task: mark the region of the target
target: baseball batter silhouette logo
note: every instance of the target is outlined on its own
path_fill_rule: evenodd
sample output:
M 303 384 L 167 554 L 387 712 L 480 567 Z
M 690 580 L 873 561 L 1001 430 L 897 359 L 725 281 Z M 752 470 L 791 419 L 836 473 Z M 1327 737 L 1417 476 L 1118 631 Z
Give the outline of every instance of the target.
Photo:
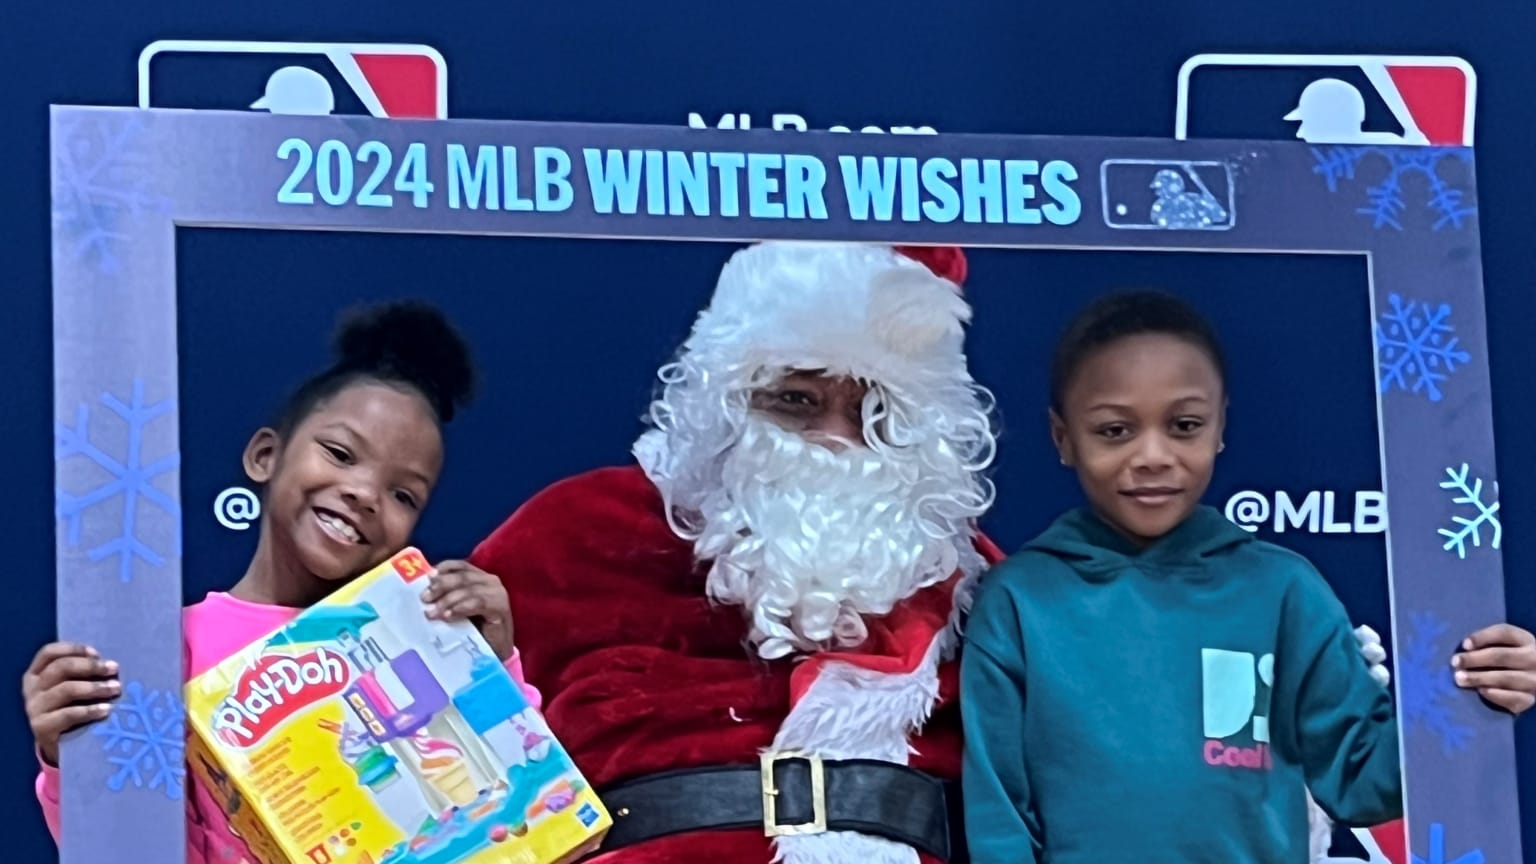
M 430 46 L 411 44 L 264 42 L 198 40 L 159 40 L 144 48 L 139 59 L 139 106 L 263 111 L 275 114 L 298 115 L 361 114 L 384 118 L 442 119 L 447 117 L 447 69 L 442 55 Z
M 1174 137 L 1293 138 L 1316 144 L 1472 147 L 1475 112 L 1476 74 L 1461 57 L 1432 56 L 1200 54 L 1186 61 L 1179 73 Z

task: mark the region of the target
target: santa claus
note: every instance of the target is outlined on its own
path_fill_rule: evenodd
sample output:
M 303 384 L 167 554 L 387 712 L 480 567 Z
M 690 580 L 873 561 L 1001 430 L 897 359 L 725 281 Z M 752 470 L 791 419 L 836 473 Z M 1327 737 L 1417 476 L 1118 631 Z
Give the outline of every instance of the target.
M 660 370 L 662 387 L 634 453 L 639 465 L 601 469 L 557 483 L 531 499 L 474 552 L 472 562 L 506 581 L 527 679 L 543 691 L 547 720 L 609 807 L 615 823 L 595 861 L 601 864 L 873 864 L 964 861 L 957 788 L 961 741 L 955 690 L 961 619 L 977 576 L 1002 555 L 975 527 L 995 495 L 986 475 L 996 449 L 989 394 L 971 379 L 963 349 L 965 257 L 956 249 L 778 242 L 746 247 L 726 263 L 714 295 L 676 361 Z

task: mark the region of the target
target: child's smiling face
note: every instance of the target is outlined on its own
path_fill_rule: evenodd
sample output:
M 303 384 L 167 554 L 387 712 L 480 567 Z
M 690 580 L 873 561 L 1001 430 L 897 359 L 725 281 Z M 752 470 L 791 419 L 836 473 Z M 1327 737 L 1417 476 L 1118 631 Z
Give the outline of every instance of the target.
M 1075 469 L 1091 506 L 1102 519 L 1133 540 L 1146 544 L 1170 532 L 1196 509 L 1210 482 L 1224 428 L 1226 398 L 1221 374 L 1209 354 L 1191 341 L 1164 333 L 1145 333 L 1119 339 L 1086 355 L 1063 391 L 1061 413 L 1051 412 L 1052 435 L 1064 462 Z
M 443 437 L 429 405 L 414 391 L 371 382 L 358 382 L 322 402 L 281 441 L 270 428 L 257 433 L 246 452 L 247 470 L 253 480 L 266 484 L 264 530 L 268 530 L 279 561 L 323 581 L 340 581 L 359 575 L 406 546 L 439 475 L 443 459 Z

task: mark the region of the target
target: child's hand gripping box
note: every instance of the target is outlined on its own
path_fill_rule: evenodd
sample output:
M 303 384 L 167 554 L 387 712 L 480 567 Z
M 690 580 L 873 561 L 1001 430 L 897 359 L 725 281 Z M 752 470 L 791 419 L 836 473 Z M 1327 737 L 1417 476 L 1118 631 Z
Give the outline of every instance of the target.
M 539 715 L 472 625 L 428 620 L 420 597 L 432 568 L 418 552 L 409 548 L 300 615 L 294 622 L 194 679 L 186 686 L 191 769 L 225 806 L 232 825 L 263 864 L 550 864 L 594 847 L 612 821 Z

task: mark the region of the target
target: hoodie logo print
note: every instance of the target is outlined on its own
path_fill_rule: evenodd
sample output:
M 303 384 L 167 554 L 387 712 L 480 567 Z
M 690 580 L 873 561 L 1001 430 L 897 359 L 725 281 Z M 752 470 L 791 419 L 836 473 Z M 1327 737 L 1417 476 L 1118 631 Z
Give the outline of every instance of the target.
M 1274 654 L 1255 655 L 1245 652 L 1206 648 L 1201 651 L 1204 757 L 1206 764 L 1225 768 L 1267 770 L 1272 767 L 1270 750 L 1269 717 L 1274 668 Z

